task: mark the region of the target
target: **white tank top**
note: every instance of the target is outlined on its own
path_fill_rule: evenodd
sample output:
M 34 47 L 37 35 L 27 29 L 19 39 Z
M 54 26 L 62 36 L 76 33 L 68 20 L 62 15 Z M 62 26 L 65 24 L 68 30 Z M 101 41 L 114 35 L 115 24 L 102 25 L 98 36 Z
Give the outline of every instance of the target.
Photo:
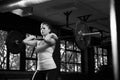
M 38 61 L 37 62 L 37 70 L 47 70 L 56 68 L 56 65 L 54 61 L 52 56 L 54 51 L 55 45 L 52 46 L 47 48 L 46 47 L 45 51 L 38 53 L 37 54 Z

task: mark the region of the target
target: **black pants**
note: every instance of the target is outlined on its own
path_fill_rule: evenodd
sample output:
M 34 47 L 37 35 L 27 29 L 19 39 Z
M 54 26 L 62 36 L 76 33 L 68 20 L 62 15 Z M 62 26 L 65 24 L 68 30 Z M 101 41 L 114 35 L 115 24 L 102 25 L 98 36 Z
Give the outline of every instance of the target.
M 50 69 L 52 70 L 47 70 L 41 71 L 37 70 L 34 74 L 32 80 L 56 80 L 58 72 L 57 73 L 57 69 Z

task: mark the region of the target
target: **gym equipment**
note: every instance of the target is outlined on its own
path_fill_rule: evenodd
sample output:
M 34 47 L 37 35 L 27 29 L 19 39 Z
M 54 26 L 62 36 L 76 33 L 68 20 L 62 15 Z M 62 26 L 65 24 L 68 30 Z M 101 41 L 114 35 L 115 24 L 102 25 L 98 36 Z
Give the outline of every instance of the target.
M 76 43 L 79 48 L 83 50 L 85 50 L 90 44 L 91 40 L 91 36 L 93 36 L 98 35 L 98 36 L 102 34 L 100 32 L 96 32 L 90 33 L 89 27 L 88 26 L 85 22 L 81 21 L 79 21 L 76 23 L 76 27 L 74 32 L 75 36 Z
M 81 21 L 82 22 L 78 21 L 80 22 L 77 22 L 76 27 L 74 32 L 75 34 L 75 39 L 78 46 L 81 50 L 85 50 L 90 44 L 91 38 L 91 36 L 98 35 L 102 34 L 99 32 L 90 33 L 89 27 L 88 27 L 86 23 Z M 25 38 L 20 32 L 16 31 L 11 31 L 8 35 L 6 41 L 7 49 L 14 54 L 18 54 L 19 53 L 26 48 L 24 48 L 25 44 L 21 42 L 23 41 L 22 40 Z M 40 40 L 43 38 L 39 37 L 37 38 Z
M 10 31 L 6 39 L 6 41 L 7 49 L 14 54 L 18 54 L 19 53 L 25 49 L 25 44 L 21 41 L 24 41 L 22 40 L 26 38 L 23 36 L 24 35 L 17 31 Z M 36 40 L 42 40 L 44 39 L 40 36 L 37 36 Z
M 23 41 L 24 37 L 20 32 L 16 31 L 10 31 L 8 34 L 7 38 L 6 39 L 6 43 L 8 51 L 14 54 L 18 54 L 19 53 L 23 50 L 24 50 L 24 46 L 25 46 L 23 42 L 22 44 L 22 39 Z

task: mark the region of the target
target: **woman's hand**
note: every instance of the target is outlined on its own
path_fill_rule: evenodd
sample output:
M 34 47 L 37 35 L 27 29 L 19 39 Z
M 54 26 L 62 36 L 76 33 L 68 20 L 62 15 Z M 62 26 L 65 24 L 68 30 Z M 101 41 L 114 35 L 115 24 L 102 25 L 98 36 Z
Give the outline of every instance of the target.
M 32 40 L 36 39 L 36 36 L 32 35 L 31 35 L 28 37 Z
M 43 39 L 45 40 L 40 41 L 37 45 L 35 51 L 37 53 L 43 51 L 47 48 L 53 45 L 55 45 L 56 41 L 56 39 L 58 39 L 57 35 L 53 33 L 49 34 Z

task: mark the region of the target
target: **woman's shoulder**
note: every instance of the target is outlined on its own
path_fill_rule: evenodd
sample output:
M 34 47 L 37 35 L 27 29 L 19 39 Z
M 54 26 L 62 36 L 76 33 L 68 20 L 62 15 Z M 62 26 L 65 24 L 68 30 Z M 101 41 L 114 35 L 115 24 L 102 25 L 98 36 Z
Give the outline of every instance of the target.
M 58 39 L 58 37 L 55 33 L 51 33 L 49 34 L 53 37 L 51 38 Z

